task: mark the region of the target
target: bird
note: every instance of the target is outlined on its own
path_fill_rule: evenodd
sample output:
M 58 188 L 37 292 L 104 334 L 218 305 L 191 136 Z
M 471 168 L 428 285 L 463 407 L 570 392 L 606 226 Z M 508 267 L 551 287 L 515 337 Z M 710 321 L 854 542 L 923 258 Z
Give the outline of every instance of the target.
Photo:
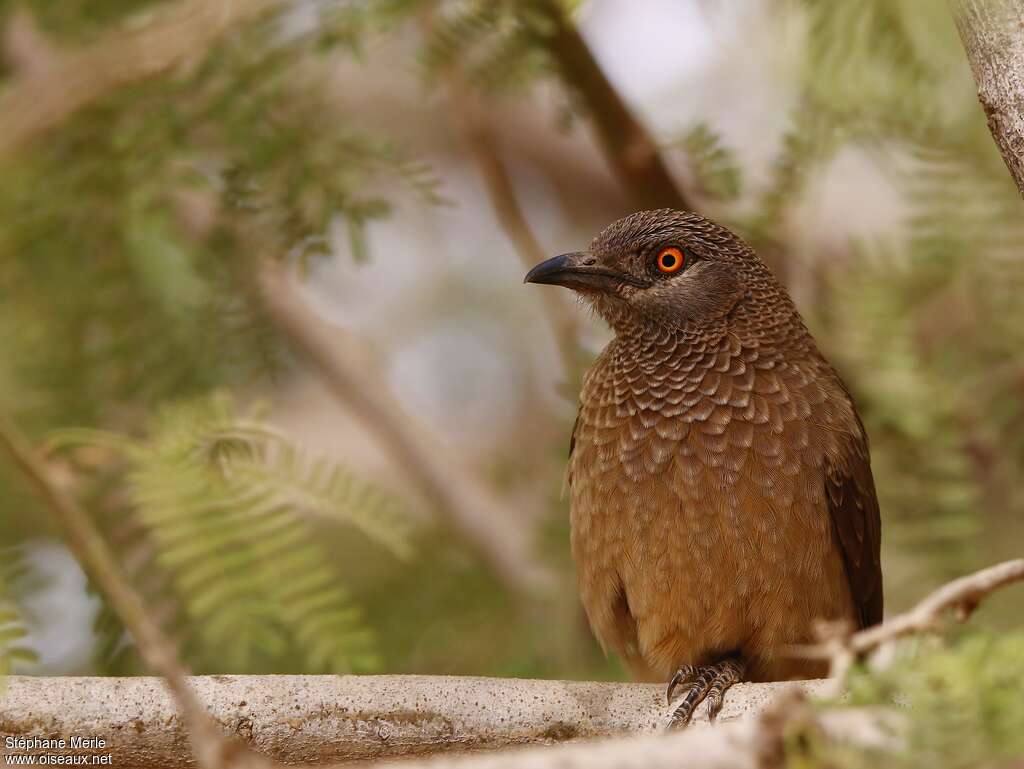
M 665 209 L 637 212 L 608 225 L 585 250 L 547 258 L 528 272 L 524 282 L 569 287 L 607 323 L 615 334 L 583 377 L 579 408 L 570 443 L 567 482 L 570 499 L 571 543 L 581 602 L 600 645 L 617 653 L 635 680 L 668 682 L 667 700 L 680 695 L 668 727 L 685 728 L 702 701 L 712 722 L 721 710 L 727 689 L 737 682 L 822 677 L 824 662 L 794 654 L 794 647 L 815 642 L 820 620 L 862 629 L 881 621 L 883 609 L 879 512 L 865 429 L 848 388 L 820 351 L 788 293 L 751 247 L 731 230 L 693 212 Z

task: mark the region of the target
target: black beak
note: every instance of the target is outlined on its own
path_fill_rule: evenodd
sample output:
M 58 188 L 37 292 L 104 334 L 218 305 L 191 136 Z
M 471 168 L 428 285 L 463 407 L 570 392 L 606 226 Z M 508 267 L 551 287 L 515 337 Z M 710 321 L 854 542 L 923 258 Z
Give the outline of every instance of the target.
M 524 279 L 525 283 L 557 285 L 573 289 L 592 290 L 608 290 L 622 281 L 624 276 L 597 264 L 597 260 L 588 252 L 573 252 L 553 257 L 537 265 L 528 272 Z

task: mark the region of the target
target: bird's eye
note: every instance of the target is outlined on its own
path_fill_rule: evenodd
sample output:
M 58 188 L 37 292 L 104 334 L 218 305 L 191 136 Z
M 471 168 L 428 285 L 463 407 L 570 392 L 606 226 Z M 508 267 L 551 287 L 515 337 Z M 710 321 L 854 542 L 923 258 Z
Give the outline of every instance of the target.
M 662 248 L 658 253 L 656 263 L 660 272 L 667 274 L 675 273 L 683 267 L 685 262 L 685 256 L 683 252 L 679 247 L 673 246 Z

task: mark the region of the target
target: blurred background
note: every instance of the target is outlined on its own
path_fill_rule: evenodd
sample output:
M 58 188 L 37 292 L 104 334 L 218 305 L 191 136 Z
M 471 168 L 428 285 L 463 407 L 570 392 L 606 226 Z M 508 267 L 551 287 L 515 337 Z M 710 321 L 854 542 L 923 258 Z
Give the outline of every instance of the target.
M 580 376 L 610 335 L 563 290 L 521 285 L 526 269 L 544 256 L 580 248 L 613 218 L 653 204 L 692 208 L 742 232 L 786 283 L 816 336 L 855 394 L 868 431 L 882 513 L 887 612 L 899 611 L 948 578 L 1021 552 L 1024 536 L 1024 208 L 985 125 L 970 72 L 945 4 L 924 0 L 645 0 L 478 0 L 64 0 L 60 3 L 0 0 L 0 96 L 0 410 L 39 447 L 53 479 L 87 509 L 195 672 L 403 672 L 611 679 L 625 675 L 594 643 L 576 599 L 562 481 Z M 130 637 L 91 586 L 17 467 L 0 461 L 0 673 L 141 673 Z M 987 603 L 975 622 L 997 629 L 1019 616 L 1019 587 Z

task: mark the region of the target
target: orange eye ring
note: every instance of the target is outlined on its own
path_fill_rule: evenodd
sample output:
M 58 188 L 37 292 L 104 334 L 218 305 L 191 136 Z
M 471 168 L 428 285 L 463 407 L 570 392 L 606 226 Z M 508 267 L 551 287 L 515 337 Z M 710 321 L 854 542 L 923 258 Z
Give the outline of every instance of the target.
M 685 256 L 683 252 L 679 247 L 673 246 L 662 248 L 658 253 L 656 263 L 660 272 L 667 274 L 675 273 L 681 269 L 685 262 Z

